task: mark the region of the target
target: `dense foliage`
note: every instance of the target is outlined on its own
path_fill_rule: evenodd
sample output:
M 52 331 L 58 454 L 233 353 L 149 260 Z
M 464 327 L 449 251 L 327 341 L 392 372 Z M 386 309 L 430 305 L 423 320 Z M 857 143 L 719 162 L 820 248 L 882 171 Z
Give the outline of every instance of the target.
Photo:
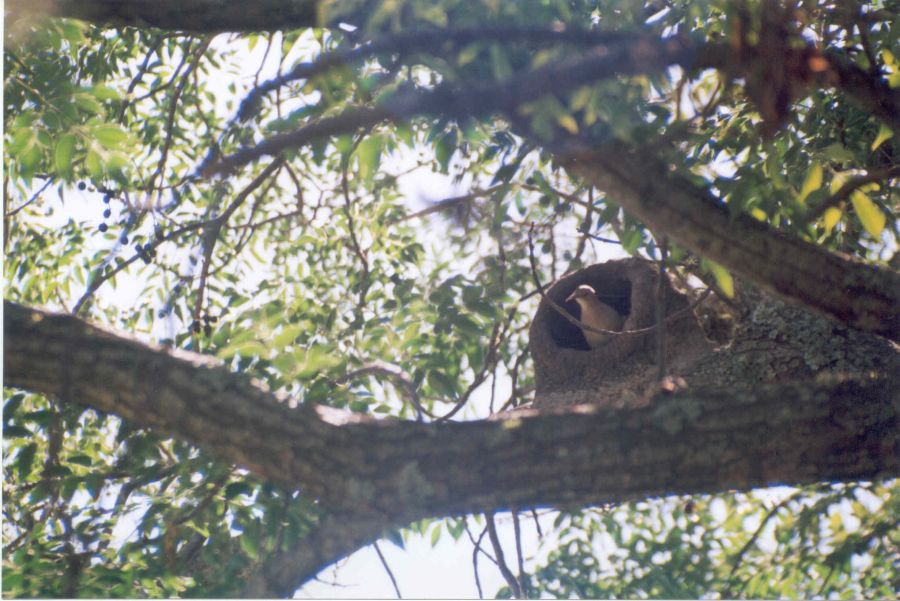
M 405 0 L 398 2 L 321 2 L 324 28 L 253 34 L 191 35 L 147 28 L 107 29 L 68 19 L 23 21 L 9 26 L 5 47 L 4 238 L 7 299 L 70 312 L 149 341 L 214 355 L 294 400 L 407 419 L 476 418 L 527 402 L 533 386 L 526 332 L 538 299 L 528 260 L 531 229 L 543 281 L 611 256 L 661 257 L 660 240 L 606 195 L 562 170 L 556 151 L 565 144 L 618 141 L 656 153 L 739 212 L 829 249 L 884 265 L 897 245 L 896 190 L 898 140 L 891 128 L 835 87 L 793 88 L 789 105 L 773 101 L 767 71 L 735 78 L 721 70 L 672 67 L 598 80 L 487 111 L 478 107 L 519 75 L 642 34 L 681 36 L 739 51 L 742 41 L 763 38 L 777 15 L 783 33 L 836 52 L 892 88 L 900 87 L 897 6 L 889 2 L 798 2 L 782 13 L 766 2 L 588 0 L 527 2 Z M 246 577 L 315 527 L 320 510 L 310 498 L 274 487 L 179 441 L 121 419 L 9 388 L 4 409 L 4 594 L 11 596 L 227 596 L 239 592 Z M 889 597 L 900 588 L 897 485 L 889 482 L 687 499 L 650 500 L 558 516 L 546 562 L 526 561 L 528 595 L 614 597 Z M 288 147 L 213 175 L 217 163 L 278 134 L 386 105 L 410 92 L 450 86 L 469 94 L 466 103 L 395 115 Z M 728 271 L 669 243 L 670 269 L 703 278 L 726 296 L 734 285 Z M 443 529 L 428 521 L 388 536 L 399 545 L 412 532 L 437 532 L 467 545 L 463 520 L 447 520 Z M 377 361 L 395 368 L 356 372 Z

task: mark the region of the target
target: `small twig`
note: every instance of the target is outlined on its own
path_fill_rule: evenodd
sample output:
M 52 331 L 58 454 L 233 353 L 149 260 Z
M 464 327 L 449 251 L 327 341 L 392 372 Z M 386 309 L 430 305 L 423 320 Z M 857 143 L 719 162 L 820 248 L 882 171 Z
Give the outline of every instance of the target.
M 332 380 L 333 385 L 340 385 L 358 377 L 376 374 L 388 376 L 401 384 L 406 397 L 417 413 L 417 421 L 423 421 L 423 413 L 433 419 L 437 417 L 422 406 L 417 390 L 408 373 L 398 366 L 380 361 L 375 361 L 365 364 L 359 368 Z
M 532 507 L 531 512 L 532 516 L 538 536 L 539 540 L 543 538 L 543 534 L 538 515 L 536 510 Z
M 383 554 L 377 542 L 377 541 L 372 544 L 382 564 L 390 579 L 398 599 L 402 599 L 403 598 L 399 589 L 396 579 Z
M 790 502 L 802 496 L 803 492 L 799 491 L 784 499 L 771 508 L 751 536 L 734 557 L 732 568 L 729 574 L 729 581 L 733 579 L 742 562 L 744 556 L 754 544 L 772 518 L 783 508 Z M 733 596 L 730 585 L 723 592 L 723 596 L 727 598 Z
M 123 96 L 122 105 L 119 110 L 118 121 L 123 122 L 127 109 L 131 102 L 129 98 L 137 85 L 142 81 L 143 76 L 147 71 L 149 63 L 152 57 L 159 49 L 165 38 L 158 35 L 149 48 L 142 63 L 139 67 L 136 75 L 130 82 Z
M 5 218 L 13 217 L 14 216 L 28 206 L 34 203 L 49 186 L 53 183 L 53 179 L 51 178 L 46 181 L 42 187 L 31 196 L 28 200 L 18 207 L 4 214 Z

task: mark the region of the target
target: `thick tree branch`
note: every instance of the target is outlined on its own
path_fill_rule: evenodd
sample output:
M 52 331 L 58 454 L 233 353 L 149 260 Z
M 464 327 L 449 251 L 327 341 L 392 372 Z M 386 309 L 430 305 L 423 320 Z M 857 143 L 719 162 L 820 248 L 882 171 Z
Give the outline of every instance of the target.
M 246 598 L 288 598 L 303 584 L 327 566 L 354 552 L 358 549 L 377 540 L 385 529 L 392 525 L 390 521 L 382 517 L 329 514 L 321 518 L 314 531 L 305 536 L 287 551 L 270 554 L 264 563 L 250 578 L 240 596 Z
M 624 411 L 584 407 L 548 415 L 526 412 L 493 421 L 430 424 L 372 419 L 324 407 L 290 407 L 243 376 L 230 372 L 209 357 L 148 346 L 90 325 L 77 318 L 43 312 L 5 302 L 5 384 L 114 413 L 134 423 L 189 441 L 270 481 L 322 500 L 330 509 L 357 517 L 401 524 L 427 516 L 455 515 L 506 507 L 575 506 L 670 494 L 709 492 L 774 484 L 886 477 L 900 474 L 900 402 L 896 380 L 878 380 L 787 384 L 744 390 L 692 390 L 674 395 L 657 395 L 646 408 Z
M 104 27 L 154 27 L 166 30 L 206 34 L 224 32 L 274 31 L 318 26 L 317 10 L 320 0 L 256 0 L 252 2 L 236 0 L 7 0 L 5 9 L 15 17 L 28 15 L 63 17 L 81 19 Z
M 732 271 L 789 300 L 801 303 L 841 323 L 885 336 L 896 341 L 900 340 L 900 274 L 888 268 L 870 265 L 842 254 L 832 252 L 779 231 L 748 216 L 731 214 L 726 206 L 707 191 L 673 172 L 649 150 L 628 148 L 618 145 L 568 153 L 567 164 L 572 171 L 604 191 L 627 211 L 653 229 L 662 232 L 686 248 L 720 263 Z

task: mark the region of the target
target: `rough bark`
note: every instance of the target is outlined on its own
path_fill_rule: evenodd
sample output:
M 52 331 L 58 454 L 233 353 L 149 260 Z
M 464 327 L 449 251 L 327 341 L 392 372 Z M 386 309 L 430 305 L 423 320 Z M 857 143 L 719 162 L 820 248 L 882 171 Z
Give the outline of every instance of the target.
M 864 379 L 764 386 L 752 390 L 700 389 L 653 397 L 645 408 L 620 411 L 581 406 L 548 415 L 526 411 L 494 421 L 431 424 L 368 419 L 328 408 L 291 407 L 247 378 L 229 371 L 207 357 L 149 346 L 96 327 L 74 317 L 48 313 L 5 302 L 4 383 L 118 415 L 134 423 L 189 441 L 270 481 L 322 500 L 331 510 L 371 524 L 404 524 L 416 519 L 514 507 L 554 506 L 570 507 L 671 494 L 711 492 L 786 483 L 798 484 L 827 480 L 868 479 L 900 475 L 900 397 L 896 381 Z M 347 552 L 347 548 L 378 537 L 372 529 L 325 554 L 309 556 L 307 577 Z
M 636 218 L 697 254 L 717 262 L 768 291 L 812 309 L 840 323 L 884 336 L 896 341 L 900 340 L 900 274 L 891 269 L 868 264 L 845 255 L 829 251 L 771 227 L 743 214 L 733 214 L 707 191 L 675 173 L 649 151 L 615 145 L 568 154 L 567 165 L 573 172 L 594 184 Z

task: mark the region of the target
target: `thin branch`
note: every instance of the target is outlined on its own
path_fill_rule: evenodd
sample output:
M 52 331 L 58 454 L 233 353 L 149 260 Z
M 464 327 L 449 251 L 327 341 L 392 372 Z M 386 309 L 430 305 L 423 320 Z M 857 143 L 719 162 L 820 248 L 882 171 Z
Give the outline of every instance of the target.
M 404 394 L 417 413 L 417 421 L 422 421 L 424 413 L 433 419 L 437 417 L 422 406 L 417 390 L 409 374 L 399 366 L 379 361 L 375 361 L 365 364 L 361 367 L 332 380 L 333 385 L 339 385 L 359 377 L 375 374 L 387 376 L 400 383 Z
M 348 223 L 348 229 L 350 236 L 350 244 L 362 267 L 362 273 L 360 277 L 359 298 L 357 304 L 357 309 L 361 312 L 366 303 L 366 296 L 369 286 L 370 265 L 367 255 L 368 250 L 363 250 L 357 236 L 355 222 L 352 213 L 353 203 L 349 194 L 348 160 L 345 160 L 341 172 L 341 186 L 344 199 L 344 203 L 343 210 Z M 364 136 L 360 136 L 357 141 L 357 146 L 362 137 Z
M 174 137 L 174 121 L 179 99 L 188 82 L 191 73 L 195 70 L 211 42 L 214 36 L 207 36 L 200 41 L 198 47 L 194 50 L 190 65 L 186 69 L 172 95 L 169 105 L 164 129 L 166 134 L 157 168 L 149 180 L 147 188 L 148 192 L 152 192 L 157 178 L 163 178 L 170 148 Z
M 517 580 L 509 568 L 505 560 L 503 552 L 496 529 L 493 512 L 485 512 L 484 514 L 486 521 L 487 531 L 496 556 L 498 568 L 511 590 L 513 598 L 523 598 L 521 589 Z
M 133 102 L 129 99 L 137 85 L 142 81 L 143 75 L 147 72 L 149 63 L 153 55 L 158 51 L 166 36 L 157 36 L 145 55 L 144 59 L 137 72 L 130 82 L 125 92 L 122 96 L 122 103 L 118 115 L 118 121 L 123 122 L 128 106 Z
M 375 40 L 349 50 L 342 50 L 324 54 L 314 61 L 298 64 L 291 71 L 256 86 L 241 103 L 236 119 L 243 122 L 251 117 L 265 94 L 295 81 L 312 78 L 335 68 L 361 62 L 376 55 L 387 53 L 405 53 L 423 51 L 433 51 L 436 46 L 448 43 L 457 45 L 480 41 L 493 43 L 523 40 L 532 43 L 554 44 L 558 43 L 594 46 L 629 42 L 637 38 L 636 34 L 572 29 L 568 30 L 530 27 L 483 27 L 479 28 L 419 31 L 403 33 Z
M 520 521 L 517 510 L 513 510 L 512 513 L 517 560 L 519 586 L 522 593 L 523 597 L 528 598 L 527 576 L 524 567 L 524 556 L 522 548 L 522 541 Z
M 376 540 L 373 545 L 373 546 L 382 564 L 390 579 L 398 599 L 402 599 L 403 598 L 399 589 L 396 579 L 383 554 Z
M 9 211 L 4 213 L 5 218 L 13 217 L 14 216 L 28 206 L 34 203 L 41 195 L 53 182 L 53 178 L 48 178 L 41 188 L 34 193 L 28 200 L 18 207 Z
M 688 39 L 660 38 L 648 35 L 635 35 L 633 45 L 590 51 L 579 57 L 559 60 L 499 83 L 474 83 L 462 88 L 451 82 L 444 82 L 427 91 L 414 89 L 399 92 L 379 106 L 350 109 L 335 117 L 325 118 L 290 132 L 269 137 L 258 144 L 222 158 L 211 156 L 198 167 L 198 173 L 207 176 L 228 173 L 263 156 L 275 154 L 285 149 L 298 148 L 324 137 L 353 132 L 360 128 L 374 126 L 382 122 L 399 122 L 415 115 L 425 116 L 439 114 L 446 118 L 476 117 L 499 113 L 515 114 L 521 105 L 551 93 L 558 94 L 597 81 L 617 76 L 656 71 L 673 64 L 693 65 L 696 50 Z

